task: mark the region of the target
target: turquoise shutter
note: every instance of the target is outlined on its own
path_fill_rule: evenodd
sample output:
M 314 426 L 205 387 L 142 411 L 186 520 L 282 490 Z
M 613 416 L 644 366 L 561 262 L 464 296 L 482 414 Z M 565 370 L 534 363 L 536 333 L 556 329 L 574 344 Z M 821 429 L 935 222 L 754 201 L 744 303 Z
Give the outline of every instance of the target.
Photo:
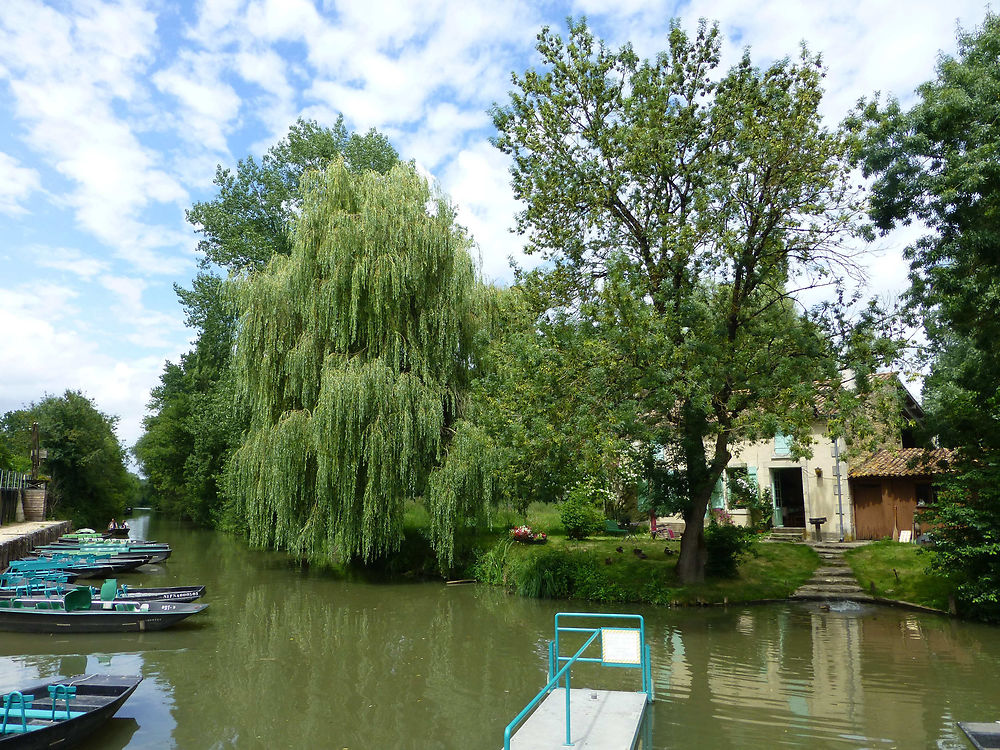
M 712 492 L 710 504 L 712 508 L 724 508 L 723 481 L 720 476 Z
M 791 448 L 791 437 L 780 432 L 775 434 L 774 443 L 774 454 L 780 456 L 786 456 L 790 454 Z
M 758 474 L 758 470 L 756 466 L 748 466 L 747 469 L 748 476 L 752 485 L 759 491 Z

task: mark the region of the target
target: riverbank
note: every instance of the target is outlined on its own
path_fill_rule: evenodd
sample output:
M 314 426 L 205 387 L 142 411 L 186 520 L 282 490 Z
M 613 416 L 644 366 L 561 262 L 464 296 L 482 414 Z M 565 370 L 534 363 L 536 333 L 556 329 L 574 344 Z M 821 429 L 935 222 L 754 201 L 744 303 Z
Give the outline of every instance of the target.
M 776 542 L 757 545 L 756 552 L 742 562 L 734 579 L 710 579 L 703 583 L 686 586 L 678 586 L 675 571 L 680 542 L 653 541 L 647 537 L 638 539 L 602 538 L 574 541 L 561 537 L 549 537 L 547 544 L 523 544 L 507 539 L 501 540 L 482 553 L 470 573 L 480 582 L 503 587 L 519 595 L 537 598 L 581 599 L 601 603 L 643 603 L 674 606 L 722 604 L 786 599 L 810 577 L 819 564 L 819 556 L 806 545 Z
M 846 552 L 844 556 L 863 590 L 880 600 L 920 606 L 940 611 L 949 611 L 951 607 L 949 600 L 951 589 L 947 578 L 926 572 L 933 554 L 933 549 L 924 549 L 912 544 L 902 544 L 890 541 L 880 541 Z

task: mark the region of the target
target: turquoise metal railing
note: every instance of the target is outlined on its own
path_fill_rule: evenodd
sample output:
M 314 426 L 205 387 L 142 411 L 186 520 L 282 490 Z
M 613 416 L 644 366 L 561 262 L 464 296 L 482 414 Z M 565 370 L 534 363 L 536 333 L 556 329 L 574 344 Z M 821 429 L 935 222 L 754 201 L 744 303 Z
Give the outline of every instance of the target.
M 650 648 L 645 639 L 644 620 L 642 615 L 601 613 L 556 613 L 555 618 L 555 639 L 549 642 L 549 680 L 541 690 L 507 726 L 504 733 L 504 750 L 509 750 L 512 734 L 544 698 L 561 684 L 565 690 L 565 745 L 572 746 L 571 727 L 571 671 L 574 664 L 582 662 L 596 663 L 609 667 L 641 669 L 641 692 L 646 693 L 648 703 L 654 701 L 654 693 L 651 670 Z M 603 645 L 603 628 L 560 625 L 561 620 L 610 620 L 629 621 L 637 623 L 636 627 L 614 629 L 639 632 L 639 663 L 606 662 L 603 658 L 582 656 L 591 645 L 598 641 Z M 560 633 L 580 633 L 588 636 L 582 646 L 571 656 L 563 656 L 560 647 Z

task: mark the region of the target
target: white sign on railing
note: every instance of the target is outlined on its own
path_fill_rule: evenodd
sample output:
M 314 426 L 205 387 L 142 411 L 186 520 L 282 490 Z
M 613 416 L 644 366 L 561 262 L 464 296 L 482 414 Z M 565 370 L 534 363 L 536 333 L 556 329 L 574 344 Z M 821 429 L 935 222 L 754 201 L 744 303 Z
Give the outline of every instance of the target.
M 602 661 L 606 663 L 639 665 L 641 661 L 641 641 L 639 629 L 624 629 L 602 628 Z

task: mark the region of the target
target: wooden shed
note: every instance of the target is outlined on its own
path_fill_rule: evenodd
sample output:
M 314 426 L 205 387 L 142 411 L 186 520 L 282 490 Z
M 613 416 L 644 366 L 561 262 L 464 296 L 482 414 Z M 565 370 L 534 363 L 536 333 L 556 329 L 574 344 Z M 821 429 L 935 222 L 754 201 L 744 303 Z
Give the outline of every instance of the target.
M 932 502 L 934 477 L 946 471 L 952 452 L 948 449 L 935 449 L 908 448 L 897 450 L 883 450 L 873 455 L 849 471 L 848 475 L 853 502 L 856 539 L 899 539 L 899 532 L 909 530 L 915 539 L 919 530 L 915 528 L 914 515 L 919 506 Z

